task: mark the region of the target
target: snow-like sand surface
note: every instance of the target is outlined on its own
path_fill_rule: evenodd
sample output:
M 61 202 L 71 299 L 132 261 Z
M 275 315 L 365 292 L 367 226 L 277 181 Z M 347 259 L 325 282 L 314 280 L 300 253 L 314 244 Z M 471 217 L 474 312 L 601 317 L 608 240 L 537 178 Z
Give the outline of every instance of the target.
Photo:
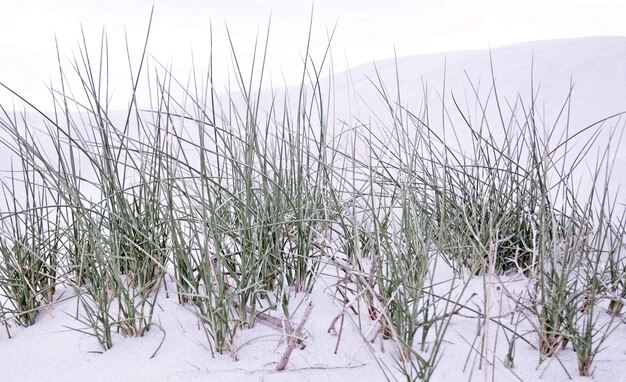
M 307 300 L 295 312 L 294 321 L 298 323 L 307 302 L 312 301 L 314 308 L 305 326 L 308 335 L 305 348 L 295 350 L 285 371 L 278 372 L 274 369 L 285 348 L 285 341 L 278 329 L 259 321 L 254 328 L 238 331 L 236 361 L 231 354 L 212 356 L 207 339 L 192 309 L 179 305 L 174 294 L 175 286 L 167 275 L 169 298 L 162 289 L 154 320 L 160 327 L 153 327 L 144 338 L 125 338 L 120 334 L 115 334 L 113 348 L 102 354 L 95 338 L 72 329 L 83 329 L 74 318 L 76 303 L 69 290 L 57 290 L 57 302 L 40 313 L 34 326 L 23 329 L 10 322 L 10 339 L 4 330 L 0 331 L 0 380 L 7 381 L 279 381 L 370 381 L 403 378 L 395 369 L 393 342 L 377 340 L 372 344 L 363 339 L 357 327 L 358 318 L 348 313 L 336 355 L 337 337 L 327 332 L 331 321 L 342 309 L 332 296 L 332 277 L 320 278 L 311 296 L 298 295 L 292 302 L 294 310 L 300 298 Z M 574 131 L 603 118 L 626 110 L 626 37 L 603 37 L 527 43 L 492 49 L 491 54 L 499 97 L 514 102 L 518 92 L 526 103 L 530 97 L 531 65 L 535 90 L 539 91 L 537 109 L 545 109 L 545 124 L 551 126 L 573 83 L 571 126 Z M 536 335 L 525 336 L 532 344 L 517 341 L 514 369 L 505 368 L 502 361 L 506 353 L 506 342 L 501 332 L 495 354 L 489 354 L 489 362 L 496 361 L 488 370 L 479 369 L 481 362 L 473 348 L 479 320 L 469 312 L 452 319 L 433 381 L 483 380 L 566 381 L 571 376 L 573 380 L 589 380 L 577 374 L 576 355 L 570 347 L 560 352 L 558 358 L 538 365 L 539 355 L 530 345 L 536 345 Z M 424 100 L 423 83 L 428 85 L 433 129 L 442 128 L 440 98 L 454 96 L 469 100 L 465 106 L 474 107 L 471 85 L 480 83 L 480 94 L 487 94 L 492 82 L 489 51 L 465 51 L 402 58 L 375 63 L 378 73 L 395 99 L 396 67 L 398 72 L 402 105 L 411 108 L 419 107 Z M 383 123 L 385 110 L 370 80 L 376 80 L 372 64 L 335 75 L 335 116 L 339 121 L 354 122 L 356 113 L 362 119 Z M 602 381 L 624 380 L 626 373 L 626 325 L 620 322 L 595 361 L 593 378 Z M 612 182 L 614 187 L 626 180 L 626 157 L 623 142 L 619 146 Z M 507 313 L 513 303 L 502 295 L 495 284 L 490 286 L 493 314 Z M 469 285 L 467 296 L 476 291 L 475 304 L 481 307 L 484 296 L 482 277 L 476 277 Z M 504 279 L 509 290 L 523 289 L 523 281 Z M 606 126 L 624 130 L 620 119 L 613 119 Z M 361 319 L 364 333 L 371 324 L 365 315 Z M 599 309 L 602 323 L 610 318 Z M 496 327 L 492 325 L 490 339 L 496 338 Z M 608 141 L 608 135 L 602 135 L 599 146 Z M 617 199 L 626 202 L 623 191 Z M 500 312 L 499 298 L 504 298 Z M 522 324 L 522 331 L 532 327 Z

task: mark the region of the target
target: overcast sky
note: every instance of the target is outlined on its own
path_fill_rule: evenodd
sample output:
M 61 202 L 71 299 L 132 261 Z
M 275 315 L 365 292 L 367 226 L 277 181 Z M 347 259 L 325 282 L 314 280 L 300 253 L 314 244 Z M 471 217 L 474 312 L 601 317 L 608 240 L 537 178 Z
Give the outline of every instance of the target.
M 305 48 L 312 2 L 293 0 L 54 0 L 0 0 L 0 81 L 27 95 L 37 103 L 46 101 L 45 84 L 58 78 L 55 53 L 54 36 L 58 37 L 62 57 L 65 61 L 76 49 L 82 23 L 90 46 L 97 51 L 101 30 L 106 27 L 111 53 L 112 78 L 128 77 L 124 46 L 124 28 L 129 36 L 132 58 L 136 62 L 147 27 L 151 6 L 155 3 L 155 8 L 149 51 L 162 62 L 171 62 L 180 73 L 189 69 L 192 50 L 199 68 L 206 64 L 209 52 L 209 25 L 213 24 L 214 58 L 218 67 L 227 67 L 230 63 L 225 24 L 229 27 L 239 57 L 251 58 L 256 32 L 264 36 L 271 13 L 269 56 L 273 83 L 281 83 L 283 74 L 289 83 L 297 81 L 303 52 Z M 604 35 L 626 36 L 626 3 L 622 0 L 439 0 L 315 0 L 313 12 L 313 57 L 321 57 L 328 40 L 328 33 L 337 25 L 332 45 L 334 70 L 393 56 L 395 46 L 398 56 L 463 49 L 486 48 L 522 41 Z M 7 93 L 0 91 L 0 102 L 7 102 Z

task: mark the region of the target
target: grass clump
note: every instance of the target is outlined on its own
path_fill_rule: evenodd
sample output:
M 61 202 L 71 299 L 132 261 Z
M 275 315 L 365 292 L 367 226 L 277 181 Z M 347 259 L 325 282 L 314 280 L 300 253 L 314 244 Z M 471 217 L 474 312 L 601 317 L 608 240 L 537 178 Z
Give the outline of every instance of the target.
M 431 380 L 451 334 L 448 328 L 468 312 L 479 324 L 474 342 L 467 340 L 485 372 L 495 363 L 496 343 L 490 333 L 504 331 L 509 342 L 504 364 L 513 372 L 516 340 L 521 339 L 539 350 L 541 361 L 558 357 L 559 350 L 571 344 L 576 350 L 580 375 L 590 375 L 594 359 L 616 326 L 625 295 L 624 224 L 609 190 L 609 147 L 593 169 L 588 196 L 574 187 L 580 168 L 602 130 L 600 123 L 571 134 L 566 102 L 552 128 L 537 123 L 534 98 L 528 106 L 520 97 L 505 112 L 493 78 L 486 101 L 473 85 L 477 116 L 463 110 L 455 98 L 453 110 L 442 99 L 443 125 L 429 121 L 426 101 L 419 112 L 403 106 L 400 92 L 394 101 L 379 72 L 374 86 L 389 114 L 367 123 L 336 125 L 329 114 L 331 82 L 322 84 L 322 70 L 330 53 L 315 63 L 306 51 L 297 101 L 263 88 L 267 45 L 256 44 L 249 76 L 245 75 L 230 40 L 236 88 L 219 95 L 215 88 L 212 61 L 203 79 L 194 68 L 186 85 L 172 77 L 172 69 L 148 58 L 145 44 L 136 71 L 132 71 L 128 108 L 118 115 L 108 109 L 108 42 L 104 34 L 96 62 L 83 42 L 69 72 L 60 64 L 61 85 L 53 89 L 54 117 L 35 109 L 42 122 L 35 140 L 34 125 L 25 116 L 21 121 L 4 110 L 2 143 L 21 159 L 3 183 L 7 211 L 1 215 L 0 258 L 0 289 L 4 298 L 1 314 L 14 317 L 21 326 L 33 325 L 37 312 L 52 301 L 56 288 L 69 288 L 78 296 L 75 316 L 83 331 L 95 337 L 103 351 L 112 348 L 116 334 L 138 337 L 157 325 L 153 317 L 160 298 L 170 297 L 166 282 L 173 279 L 177 301 L 195 311 L 213 352 L 238 356 L 237 334 L 277 310 L 283 325 L 292 319 L 296 294 L 311 295 L 322 279 L 342 309 L 330 325 L 340 341 L 344 321 L 352 322 L 373 354 L 373 342 L 395 341 L 396 366 L 406 379 Z M 526 281 L 525 298 L 515 304 L 519 319 L 513 327 L 492 311 L 497 298 L 519 298 L 506 288 L 505 280 L 516 277 Z M 147 110 L 140 107 L 136 94 L 146 79 L 151 101 Z M 470 303 L 467 295 L 476 281 L 482 286 L 480 303 Z M 72 75 L 78 79 L 80 95 L 69 89 Z M 608 298 L 609 319 L 597 308 Z M 285 328 L 279 335 L 301 336 L 300 327 L 295 333 Z M 394 375 L 388 365 L 379 365 L 387 377 Z M 575 147 L 576 140 L 587 133 L 589 140 Z M 556 137 L 554 126 L 566 132 Z

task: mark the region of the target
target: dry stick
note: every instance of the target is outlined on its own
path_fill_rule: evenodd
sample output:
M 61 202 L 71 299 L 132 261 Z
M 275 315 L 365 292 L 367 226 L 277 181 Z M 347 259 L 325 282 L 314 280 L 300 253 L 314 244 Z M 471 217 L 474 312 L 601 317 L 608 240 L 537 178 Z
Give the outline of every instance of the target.
M 288 318 L 281 318 L 272 316 L 266 313 L 255 313 L 255 319 L 260 321 L 270 326 L 282 331 L 287 335 L 291 335 L 293 330 L 291 322 Z M 251 314 L 252 310 L 251 307 L 246 306 L 246 312 Z M 236 302 L 233 302 L 233 306 L 236 310 L 240 305 Z
M 341 312 L 332 320 L 327 332 L 333 334 L 338 334 L 338 332 L 335 327 L 338 320 L 344 316 L 347 311 L 347 309 L 352 307 L 353 305 L 359 301 L 358 299 L 367 292 L 368 292 L 368 289 L 364 289 L 364 290 L 355 295 L 353 299 L 346 304 L 344 306 Z
M 288 339 L 287 347 L 284 352 L 281 358 L 276 367 L 276 370 L 279 371 L 284 370 L 289 360 L 291 354 L 294 349 L 297 342 L 301 340 L 300 336 L 304 326 L 312 310 L 313 306 L 312 302 L 310 302 L 305 311 L 301 321 L 298 325 L 292 336 Z
M 291 323 L 289 319 L 283 319 L 276 317 L 270 315 L 265 313 L 257 313 L 255 318 L 264 323 L 268 324 L 268 326 L 274 327 L 282 331 L 288 335 L 292 333 L 293 328 Z

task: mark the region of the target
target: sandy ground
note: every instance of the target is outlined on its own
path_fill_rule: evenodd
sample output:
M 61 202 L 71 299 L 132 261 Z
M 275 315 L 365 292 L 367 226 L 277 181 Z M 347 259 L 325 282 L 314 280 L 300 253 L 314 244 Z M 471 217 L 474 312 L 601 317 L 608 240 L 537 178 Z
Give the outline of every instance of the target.
M 236 345 L 237 360 L 230 354 L 212 356 L 207 339 L 192 308 L 179 305 L 173 293 L 175 286 L 168 280 L 169 298 L 162 289 L 154 319 L 155 325 L 143 338 L 127 338 L 115 333 L 113 348 L 103 354 L 94 338 L 77 330 L 81 324 L 72 317 L 76 314 L 76 300 L 68 290 L 56 291 L 57 302 L 41 311 L 34 326 L 24 329 L 10 322 L 9 334 L 0 329 L 1 381 L 182 381 L 218 380 L 245 381 L 369 381 L 404 378 L 397 370 L 394 356 L 397 351 L 393 341 L 377 338 L 373 344 L 363 338 L 373 324 L 367 316 L 345 315 L 342 338 L 327 332 L 331 321 L 343 309 L 331 295 L 333 278 L 321 278 L 310 296 L 299 295 L 292 298 L 293 319 L 297 324 L 309 300 L 315 306 L 305 325 L 307 336 L 305 349 L 294 350 L 286 370 L 279 372 L 274 370 L 285 348 L 285 340 L 278 329 L 260 322 L 254 328 L 238 331 Z M 569 79 L 576 77 L 575 108 L 579 127 L 612 113 L 626 109 L 623 92 L 626 87 L 626 73 L 620 63 L 626 61 L 626 38 L 596 38 L 518 45 L 497 50 L 494 58 L 503 95 L 515 96 L 513 90 L 528 86 L 530 55 L 535 54 L 535 67 L 543 80 L 542 91 L 546 99 L 556 95 L 567 96 Z M 527 334 L 515 343 L 515 367 L 509 369 L 502 365 L 508 346 L 506 337 L 496 324 L 482 329 L 475 313 L 463 312 L 451 319 L 433 381 L 476 380 L 480 381 L 589 380 L 578 376 L 576 354 L 570 346 L 540 365 L 536 334 Z M 515 293 L 524 291 L 526 280 L 503 279 L 504 284 L 489 284 L 485 290 L 481 276 L 469 281 L 465 295 L 478 294 L 470 301 L 479 308 L 483 306 L 486 290 L 490 292 L 491 315 L 517 318 L 520 312 L 515 310 Z M 593 379 L 608 381 L 623 380 L 626 372 L 626 327 L 619 317 L 612 322 L 612 333 L 594 363 Z M 442 65 L 445 55 L 429 55 L 402 59 L 397 63 L 406 79 L 407 99 L 417 99 L 419 77 L 423 77 L 435 84 L 432 98 L 437 96 L 437 88 L 442 82 Z M 447 61 L 448 89 L 467 89 L 467 77 L 462 68 L 469 68 L 469 78 L 490 77 L 484 66 L 489 61 L 487 52 L 450 52 Z M 371 66 L 352 69 L 352 76 L 360 79 L 348 86 L 338 74 L 337 115 L 356 108 L 340 103 L 347 98 L 353 102 L 374 103 L 375 92 L 363 90 L 365 74 L 371 73 Z M 483 329 L 489 331 L 489 350 L 484 359 L 477 349 Z M 616 182 L 623 182 L 626 163 L 624 155 L 619 155 L 616 162 Z M 395 62 L 386 61 L 377 65 L 386 78 L 395 72 Z M 532 321 L 522 320 L 517 330 L 525 334 L 532 329 Z M 597 310 L 600 324 L 609 322 L 610 318 L 602 307 Z M 359 92 L 366 95 L 358 102 L 349 92 Z M 503 286 L 514 295 L 507 297 L 503 292 Z M 548 102 L 546 109 L 556 105 Z

